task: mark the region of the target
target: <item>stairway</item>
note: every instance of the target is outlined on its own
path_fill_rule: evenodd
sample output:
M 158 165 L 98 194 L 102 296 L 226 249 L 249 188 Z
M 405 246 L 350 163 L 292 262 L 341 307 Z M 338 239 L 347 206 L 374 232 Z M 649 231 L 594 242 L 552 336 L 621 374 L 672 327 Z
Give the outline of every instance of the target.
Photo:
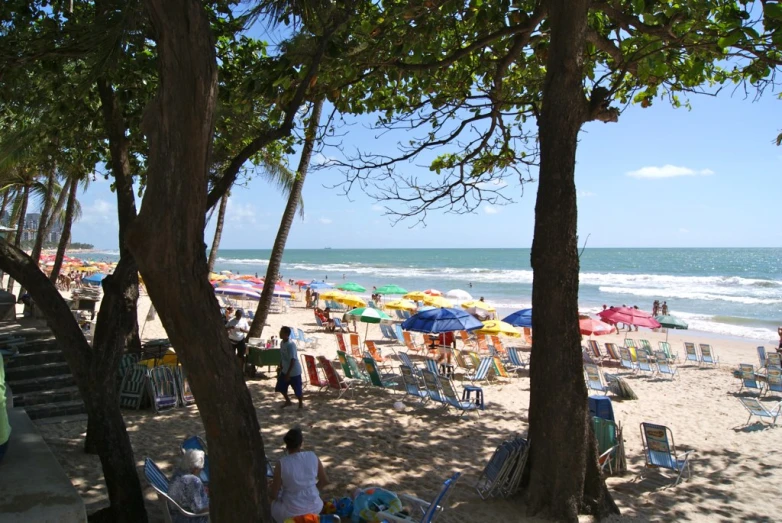
M 14 407 L 24 408 L 31 419 L 38 419 L 79 414 L 84 414 L 86 410 L 73 377 L 62 353 L 54 337 L 42 337 L 35 339 L 29 339 L 19 347 L 19 353 L 5 361 L 5 369 L 6 381 L 13 395 Z

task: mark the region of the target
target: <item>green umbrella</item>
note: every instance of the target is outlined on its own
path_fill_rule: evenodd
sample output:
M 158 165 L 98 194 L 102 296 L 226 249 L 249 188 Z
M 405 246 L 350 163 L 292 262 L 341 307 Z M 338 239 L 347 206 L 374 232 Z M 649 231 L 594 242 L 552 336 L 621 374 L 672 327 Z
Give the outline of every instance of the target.
M 390 285 L 385 285 L 376 289 L 375 293 L 383 295 L 403 295 L 408 293 L 408 291 L 394 284 L 388 284 Z
M 361 307 L 352 310 L 346 313 L 349 316 L 355 317 L 362 322 L 368 323 L 365 330 L 365 341 L 368 331 L 368 324 L 378 324 L 383 320 L 391 320 L 391 317 L 386 314 L 382 310 L 369 307 Z
M 676 329 L 688 329 L 688 324 L 682 320 L 676 317 L 669 315 L 659 315 L 654 317 L 661 325 L 662 327 Z
M 336 287 L 341 290 L 355 292 L 364 292 L 366 289 L 362 286 L 356 283 L 350 282 L 346 282 Z

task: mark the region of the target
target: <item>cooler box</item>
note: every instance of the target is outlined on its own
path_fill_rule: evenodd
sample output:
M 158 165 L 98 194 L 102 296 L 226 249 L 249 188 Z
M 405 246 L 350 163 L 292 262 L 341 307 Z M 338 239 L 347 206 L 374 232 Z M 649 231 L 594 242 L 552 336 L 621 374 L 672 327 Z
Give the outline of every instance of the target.
M 590 413 L 593 417 L 597 417 L 608 420 L 614 421 L 614 417 L 612 405 L 610 398 L 603 396 L 588 396 Z

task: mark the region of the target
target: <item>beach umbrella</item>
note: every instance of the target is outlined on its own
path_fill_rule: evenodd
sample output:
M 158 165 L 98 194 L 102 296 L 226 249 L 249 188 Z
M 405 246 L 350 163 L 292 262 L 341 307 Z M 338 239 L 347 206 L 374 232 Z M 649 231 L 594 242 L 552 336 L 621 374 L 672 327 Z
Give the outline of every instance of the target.
M 432 296 L 442 296 L 442 292 L 436 289 L 428 289 L 423 291 L 424 294 Z
M 311 290 L 318 291 L 325 289 L 331 289 L 333 286 L 327 283 L 323 282 L 312 281 L 307 285 Z
M 403 298 L 407 300 L 418 301 L 423 301 L 425 297 L 429 296 L 423 291 L 414 291 L 406 293 L 403 297 Z
M 383 307 L 394 310 L 401 310 L 414 311 L 417 307 L 415 303 L 409 300 L 402 299 L 396 300 L 386 303 Z
M 259 293 L 250 288 L 246 287 L 231 287 L 228 286 L 224 287 L 219 287 L 215 289 L 215 294 L 225 295 L 226 296 L 236 296 L 251 299 L 259 300 L 261 296 Z
M 250 286 L 253 284 L 246 281 L 235 279 L 225 279 L 221 282 L 224 284 L 230 284 L 244 286 Z
M 516 327 L 525 327 L 532 328 L 532 308 L 525 309 L 519 310 L 509 315 L 502 320 L 503 321 L 512 325 Z
M 405 295 L 408 291 L 395 284 L 388 284 L 375 289 L 375 294 L 388 295 Z
M 277 289 L 276 287 L 274 291 L 273 290 L 273 295 L 274 297 L 278 297 L 290 299 L 291 297 L 291 293 L 286 290 L 282 289 Z
M 335 298 L 333 300 L 351 307 L 366 307 L 367 304 L 366 301 L 359 297 L 351 295 L 343 295 Z
M 464 310 L 453 308 L 436 308 L 430 310 L 419 312 L 404 321 L 401 325 L 402 329 L 416 332 L 429 333 L 437 333 L 464 330 L 470 331 L 483 327 L 482 323 Z
M 493 314 L 497 311 L 495 308 L 485 302 L 478 300 L 473 300 L 460 304 L 469 313 L 481 320 L 492 318 Z
M 337 288 L 345 291 L 356 292 L 364 292 L 367 290 L 362 286 L 353 282 L 347 282 L 337 286 Z
M 225 275 L 219 274 L 212 272 L 210 272 L 208 278 L 211 281 L 222 281 L 228 278 Z
M 441 296 L 434 296 L 426 295 L 422 301 L 427 305 L 438 307 L 453 307 L 453 303 L 449 300 Z
M 301 286 L 303 287 L 308 285 L 309 283 L 309 282 L 302 280 L 298 280 L 294 282 L 297 286 Z
M 604 335 L 616 332 L 616 327 L 592 318 L 586 317 L 579 319 L 579 328 L 582 335 Z
M 473 299 L 470 293 L 464 290 L 460 289 L 453 289 L 446 292 L 445 295 L 447 297 L 459 301 L 468 301 Z
M 328 290 L 323 290 L 322 292 L 318 292 L 319 299 L 326 300 L 332 300 L 345 295 L 343 292 L 335 289 L 330 289 Z
M 659 322 L 647 312 L 638 309 L 627 307 L 619 307 L 604 310 L 596 314 L 605 322 L 614 325 L 621 323 L 641 327 L 645 327 L 653 329 L 661 326 Z
M 511 325 L 505 322 L 497 320 L 488 320 L 483 322 L 483 327 L 473 332 L 490 335 L 502 335 L 510 337 L 521 337 L 521 334 Z
M 107 274 L 100 273 L 96 273 L 84 278 L 83 278 L 82 282 L 90 285 L 97 286 L 101 284 L 102 280 L 106 278 Z
M 366 340 L 369 324 L 378 324 L 384 320 L 391 320 L 391 317 L 381 310 L 368 307 L 361 307 L 352 310 L 346 313 L 349 316 L 357 318 L 358 320 L 367 324 L 365 331 L 365 335 L 364 339 Z
M 688 329 L 688 324 L 679 318 L 669 315 L 659 315 L 654 317 L 660 324 L 663 327 L 671 329 Z
M 228 276 L 232 275 L 231 271 L 229 270 L 223 270 L 219 272 L 222 274 Z

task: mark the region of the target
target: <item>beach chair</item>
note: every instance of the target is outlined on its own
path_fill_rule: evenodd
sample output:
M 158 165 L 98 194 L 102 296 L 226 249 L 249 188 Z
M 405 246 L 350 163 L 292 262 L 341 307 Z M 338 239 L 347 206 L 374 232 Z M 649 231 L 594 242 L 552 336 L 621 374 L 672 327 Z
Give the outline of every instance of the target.
M 302 355 L 305 363 L 309 385 L 314 387 L 318 387 L 318 393 L 329 386 L 329 382 L 328 379 L 324 379 L 320 376 L 316 362 L 316 358 L 311 355 Z
M 349 335 L 350 349 L 350 353 L 353 357 L 358 358 L 362 358 L 361 347 L 360 339 L 358 333 L 352 333 Z
M 373 359 L 378 363 L 382 363 L 386 361 L 382 356 L 379 350 L 376 345 L 373 341 L 366 340 L 364 343 L 368 351 Z
M 439 373 L 438 364 L 436 360 L 432 358 L 425 358 L 425 362 L 426 368 L 436 376 L 439 376 Z
M 753 365 L 749 364 L 740 364 L 738 372 L 734 374 L 741 380 L 741 386 L 739 392 L 740 394 L 744 388 L 757 390 L 758 395 L 761 395 L 764 389 L 763 382 L 759 381 Z
M 663 352 L 670 363 L 672 363 L 678 360 L 678 354 L 674 354 L 669 343 L 664 341 L 658 342 L 659 350 L 663 351 Z
M 424 347 L 419 346 L 415 343 L 411 334 L 409 331 L 403 331 L 403 337 L 404 343 L 408 350 L 414 352 L 419 353 L 423 351 Z
M 445 401 L 440 389 L 440 382 L 437 375 L 428 370 L 422 370 L 421 372 L 423 376 L 424 384 L 425 389 L 431 400 L 437 403 L 444 405 Z
M 466 351 L 466 353 L 469 359 L 472 366 L 473 370 L 477 369 L 480 365 L 481 359 L 478 355 L 477 352 L 471 351 Z
M 195 404 L 195 399 L 191 390 L 184 367 L 180 364 L 173 368 L 177 386 L 179 404 L 183 407 Z
M 507 356 L 507 352 L 501 340 L 498 336 L 492 335 L 490 338 L 493 346 L 502 358 Z
M 510 380 L 510 376 L 501 360 L 498 356 L 491 356 L 492 364 L 492 369 L 495 376 L 496 377 L 504 378 Z
M 476 343 L 478 352 L 489 352 L 489 347 L 486 336 L 484 334 L 476 333 Z
M 637 346 L 634 340 L 635 339 L 625 338 L 623 345 L 628 349 L 632 349 L 631 352 L 637 350 Z
M 341 367 L 346 378 L 353 379 L 357 379 L 358 377 L 353 375 L 350 367 L 348 362 L 347 355 L 344 351 L 338 351 L 337 352 Z
M 446 403 L 449 408 L 452 407 L 460 411 L 462 416 L 467 412 L 474 410 L 478 410 L 481 406 L 469 400 L 463 400 L 459 398 L 452 380 L 449 378 L 442 378 L 440 381 L 442 393 Z
M 655 357 L 657 366 L 658 373 L 661 375 L 669 375 L 672 381 L 676 375 L 677 369 L 673 365 L 670 360 L 664 352 L 660 350 L 655 353 Z
M 148 396 L 149 386 L 149 370 L 146 366 L 135 364 L 127 369 L 120 387 L 120 406 L 124 408 L 132 408 L 138 410 Z
M 532 332 L 531 328 L 527 327 L 523 327 L 523 337 L 527 345 L 532 346 L 533 341 Z
M 589 350 L 586 347 L 582 346 L 582 358 L 583 364 L 591 364 L 596 365 L 598 364 L 592 357 Z
M 614 421 L 595 416 L 593 420 L 594 433 L 598 444 L 598 462 L 603 473 L 607 468 L 610 475 L 616 472 L 621 472 L 626 469 L 624 452 L 623 439 L 621 434 L 621 430 Z
M 199 476 L 202 482 L 209 483 L 209 471 L 208 448 L 206 443 L 199 435 L 192 435 L 194 436 L 189 436 L 184 439 L 180 446 L 181 453 L 184 454 L 186 450 L 199 450 L 204 452 L 204 465 Z
M 776 405 L 769 409 L 756 398 L 744 397 L 740 397 L 739 399 L 742 404 L 749 413 L 749 416 L 744 426 L 748 425 L 753 415 L 760 418 L 763 423 L 765 418 L 771 418 L 771 424 L 775 424 L 776 420 L 782 412 L 782 401 L 778 402 Z
M 399 379 L 382 379 L 375 360 L 370 357 L 365 357 L 363 361 L 367 372 L 371 381 L 371 384 L 377 387 L 388 389 L 391 389 L 394 394 L 400 381 Z
M 688 342 L 684 342 L 685 352 L 685 361 L 690 361 L 698 363 L 700 366 L 700 358 L 697 352 L 697 349 L 694 343 Z
M 512 439 L 502 442 L 497 448 L 476 482 L 475 488 L 481 498 L 485 500 L 493 496 L 509 496 L 515 493 L 518 489 L 526 462 L 529 448 L 527 441 L 523 437 L 518 436 Z
M 636 363 L 633 361 L 632 356 L 629 349 L 625 347 L 619 347 L 620 363 L 621 367 L 626 368 L 632 371 L 632 372 L 636 372 L 638 368 Z
M 719 360 L 714 352 L 712 348 L 709 344 L 699 344 L 701 355 L 700 364 L 712 364 L 718 367 L 719 363 Z
M 593 361 L 597 364 L 601 366 L 606 357 L 600 350 L 598 342 L 595 340 L 587 340 L 587 346 L 591 354 Z
M 317 326 L 325 329 L 325 326 L 323 322 L 317 312 L 318 311 L 314 311 L 315 313 L 315 318 L 316 324 Z
M 641 430 L 641 435 L 647 468 L 663 468 L 672 470 L 678 473 L 673 485 L 678 484 L 682 477 L 684 471 L 687 470 L 687 476 L 689 479 L 690 473 L 689 459 L 693 451 L 688 451 L 682 454 L 681 459 L 677 454 L 673 437 L 671 430 L 665 426 L 643 422 L 640 424 Z
M 765 368 L 767 364 L 766 352 L 764 346 L 758 346 L 757 349 L 760 364 L 760 368 Z
M 396 324 L 393 328 L 394 328 L 394 332 L 396 336 L 397 342 L 403 345 L 405 345 L 405 340 L 403 332 L 400 325 Z
M 341 398 L 348 390 L 353 396 L 354 392 L 352 385 L 355 383 L 355 380 L 344 379 L 340 377 L 333 365 L 328 359 L 323 356 L 318 356 L 317 358 L 327 378 L 329 387 L 338 391 L 338 398 Z
M 607 353 L 608 359 L 618 362 L 620 362 L 621 358 L 618 347 L 616 344 L 607 341 L 604 345 Z
M 469 357 L 465 357 L 463 351 L 455 350 L 453 352 L 454 360 L 457 366 L 465 371 L 469 371 L 473 366 L 469 363 Z
M 432 523 L 436 518 L 444 509 L 445 502 L 452 486 L 457 482 L 461 474 L 457 472 L 450 478 L 445 481 L 440 491 L 431 502 L 424 501 L 416 497 L 398 493 L 397 496 L 407 504 L 413 505 L 413 514 L 408 515 L 400 514 L 393 514 L 383 511 L 377 512 L 377 521 L 387 521 L 390 523 Z
M 468 348 L 473 349 L 474 347 L 473 341 L 471 340 L 470 335 L 467 330 L 460 330 L 459 333 L 460 339 L 462 340 L 463 346 L 464 348 Z
M 176 407 L 179 400 L 175 377 L 170 367 L 166 366 L 159 366 L 150 368 L 148 384 L 150 397 L 152 398 L 153 406 L 156 412 L 166 409 Z
M 348 349 L 344 339 L 343 333 L 335 333 L 338 345 L 338 350 L 340 350 L 346 353 L 348 352 Z
M 493 361 L 491 357 L 483 357 L 480 361 L 474 372 L 466 374 L 465 375 L 469 380 L 473 382 L 478 381 L 490 380 L 492 372 L 493 365 Z
M 639 339 L 639 347 L 637 348 L 646 349 L 649 354 L 653 353 L 653 349 L 649 341 L 645 339 Z
M 392 341 L 396 341 L 396 336 L 391 326 L 381 323 L 379 325 L 382 335 L 384 339 Z
M 310 346 L 317 345 L 318 338 L 313 337 L 311 338 L 306 336 L 305 332 L 300 328 L 297 329 L 298 335 L 298 339 L 304 344 Z
M 141 356 L 137 353 L 127 353 L 122 355 L 118 368 L 117 373 L 117 386 L 120 387 L 124 378 L 128 371 L 138 364 Z
M 146 479 L 157 495 L 158 500 L 163 516 L 164 523 L 172 523 L 169 507 L 174 507 L 178 513 L 186 518 L 202 518 L 207 514 L 197 514 L 189 512 L 180 506 L 168 495 L 169 485 L 169 480 L 156 464 L 149 458 L 145 458 L 144 471 Z
M 782 367 L 782 354 L 775 352 L 769 352 L 766 357 L 766 367 Z
M 421 389 L 419 385 L 419 381 L 413 373 L 412 367 L 402 364 L 400 368 L 402 378 L 402 382 L 404 386 L 405 393 L 418 399 L 422 404 L 429 399 L 429 395 L 426 389 Z
M 588 389 L 603 393 L 606 396 L 610 389 L 605 385 L 598 366 L 593 364 L 584 364 L 584 372 L 585 372 Z
M 508 371 L 514 372 L 518 372 L 522 371 L 526 369 L 527 364 L 519 354 L 517 347 L 508 347 L 507 350 L 509 364 L 505 364 Z
M 782 368 L 774 366 L 772 367 L 768 367 L 767 372 L 767 385 L 766 394 L 770 391 L 778 393 L 782 393 Z
M 349 332 L 349 328 L 344 324 L 342 323 L 340 319 L 335 317 L 336 318 L 331 318 L 335 328 L 335 330 L 338 329 L 342 332 Z
M 358 360 L 350 355 L 346 355 L 347 364 L 350 370 L 350 377 L 355 383 L 357 385 L 371 386 L 373 384 L 362 358 L 361 360 Z M 358 362 L 361 361 L 361 364 Z
M 414 376 L 418 381 L 423 379 L 420 373 L 420 370 L 410 358 L 408 354 L 404 352 L 398 352 L 397 355 L 402 365 L 409 367 L 412 372 Z
M 654 363 L 650 360 L 650 356 L 646 349 L 642 348 L 638 348 L 636 353 L 637 359 L 637 366 L 639 372 L 650 372 L 653 376 L 656 372 L 656 369 L 654 367 Z

